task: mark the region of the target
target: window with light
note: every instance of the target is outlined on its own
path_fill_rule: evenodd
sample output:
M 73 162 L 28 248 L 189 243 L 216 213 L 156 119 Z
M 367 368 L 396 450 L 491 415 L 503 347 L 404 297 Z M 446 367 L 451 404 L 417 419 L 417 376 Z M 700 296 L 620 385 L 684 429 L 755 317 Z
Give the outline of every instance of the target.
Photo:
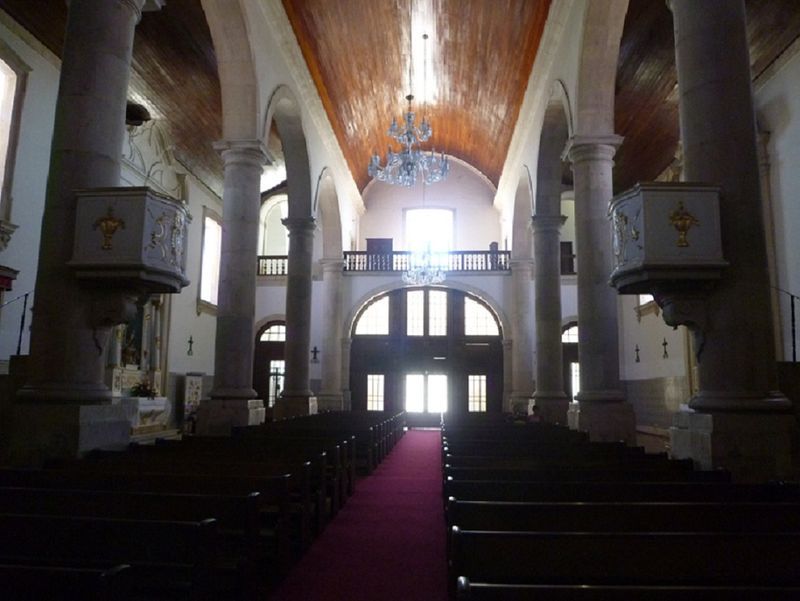
M 406 292 L 406 320 L 407 324 L 406 332 L 408 336 L 424 336 L 425 295 L 424 290 L 410 290 Z
M 454 212 L 449 209 L 424 209 L 410 209 L 405 211 L 405 249 L 418 254 L 430 252 L 432 263 L 444 265 L 446 261 L 446 255 L 453 249 L 454 225 Z
M 389 335 L 389 297 L 385 296 L 374 302 L 367 307 L 360 316 L 357 322 L 355 330 L 356 335 Z
M 481 303 L 465 296 L 464 315 L 465 313 L 465 335 L 470 336 L 498 336 L 500 333 L 496 320 L 490 311 Z
M 429 290 L 428 293 L 428 336 L 447 336 L 447 292 L 440 290 Z
M 562 332 L 562 343 L 578 343 L 578 327 L 579 326 L 575 325 L 568 328 Z
M 202 250 L 200 284 L 200 300 L 216 307 L 218 300 L 218 292 L 221 250 L 221 240 L 222 228 L 221 221 L 209 212 L 204 216 L 203 227 Z
M 367 374 L 367 411 L 384 411 L 384 374 Z
M 468 412 L 486 412 L 486 375 L 468 375 Z
M 285 324 L 273 324 L 263 331 L 259 340 L 263 342 L 282 342 L 286 340 L 286 328 Z

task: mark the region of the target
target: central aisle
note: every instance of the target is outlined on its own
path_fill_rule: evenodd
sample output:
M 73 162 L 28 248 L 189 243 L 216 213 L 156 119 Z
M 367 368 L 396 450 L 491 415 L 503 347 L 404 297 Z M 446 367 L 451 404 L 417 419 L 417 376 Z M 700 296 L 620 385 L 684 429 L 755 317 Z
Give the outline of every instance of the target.
M 441 436 L 438 430 L 412 430 L 406 433 L 372 475 L 359 481 L 355 493 L 270 599 L 274 601 L 375 601 L 394 599 L 429 601 L 446 601 L 446 571 L 445 526 L 441 493 Z

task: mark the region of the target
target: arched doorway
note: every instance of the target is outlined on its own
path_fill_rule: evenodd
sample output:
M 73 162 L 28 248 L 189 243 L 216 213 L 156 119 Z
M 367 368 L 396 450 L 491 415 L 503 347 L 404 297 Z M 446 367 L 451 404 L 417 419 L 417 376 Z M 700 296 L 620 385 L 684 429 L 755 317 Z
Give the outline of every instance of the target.
M 256 336 L 254 356 L 253 379 L 253 387 L 264 402 L 265 406 L 273 407 L 276 400 L 284 389 L 284 379 L 285 365 L 284 358 L 286 334 L 285 321 L 271 321 L 261 328 Z
M 438 287 L 414 287 L 394 290 L 372 299 L 362 307 L 353 323 L 350 368 L 350 384 L 353 410 L 407 411 L 411 425 L 437 423 L 441 411 L 465 413 L 472 411 L 502 412 L 503 354 L 501 325 L 496 315 L 481 299 L 463 291 Z

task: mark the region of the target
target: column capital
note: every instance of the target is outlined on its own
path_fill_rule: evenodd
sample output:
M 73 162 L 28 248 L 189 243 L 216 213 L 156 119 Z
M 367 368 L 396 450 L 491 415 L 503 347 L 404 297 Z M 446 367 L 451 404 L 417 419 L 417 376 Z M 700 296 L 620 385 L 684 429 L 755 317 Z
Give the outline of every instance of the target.
M 612 160 L 618 147 L 622 144 L 623 138 L 615 134 L 593 136 L 581 135 L 572 136 L 568 141 L 563 156 L 568 158 L 573 163 L 582 162 L 592 160 Z
M 316 220 L 312 217 L 288 217 L 281 220 L 282 224 L 289 230 L 291 234 L 307 231 L 313 231 L 316 226 Z
M 559 232 L 560 228 L 566 222 L 567 217 L 563 215 L 535 215 L 531 217 L 534 233 Z
M 141 20 L 142 14 L 144 12 L 152 12 L 160 10 L 164 5 L 164 0 L 118 0 L 119 4 L 127 7 L 133 12 L 137 23 Z
M 263 141 L 259 140 L 220 140 L 213 144 L 214 149 L 219 152 L 226 166 L 230 164 L 240 164 L 249 165 L 261 168 L 264 165 L 271 165 L 274 160 Z

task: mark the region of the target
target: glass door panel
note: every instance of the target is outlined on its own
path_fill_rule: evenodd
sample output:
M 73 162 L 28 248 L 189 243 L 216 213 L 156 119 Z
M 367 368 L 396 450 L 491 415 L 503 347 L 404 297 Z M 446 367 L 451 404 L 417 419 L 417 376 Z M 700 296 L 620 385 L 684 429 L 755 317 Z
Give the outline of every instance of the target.
M 423 412 L 425 403 L 425 374 L 406 374 L 405 389 L 405 410 L 408 412 Z
M 446 374 L 431 374 L 427 376 L 427 411 L 430 413 L 442 413 L 447 411 L 448 401 L 448 379 Z

